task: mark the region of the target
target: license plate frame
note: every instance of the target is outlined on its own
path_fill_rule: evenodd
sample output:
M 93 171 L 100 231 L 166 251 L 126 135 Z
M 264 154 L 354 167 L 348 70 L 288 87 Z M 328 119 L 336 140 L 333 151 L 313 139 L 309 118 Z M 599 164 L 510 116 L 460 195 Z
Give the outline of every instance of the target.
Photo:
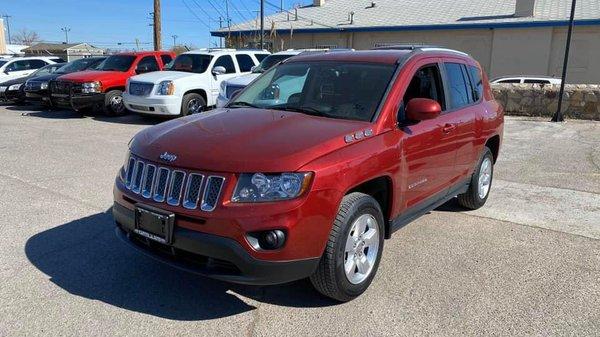
M 172 239 L 175 219 L 175 214 L 144 205 L 136 205 L 135 210 L 135 225 L 134 232 L 139 235 L 162 244 L 169 245 L 172 243 Z

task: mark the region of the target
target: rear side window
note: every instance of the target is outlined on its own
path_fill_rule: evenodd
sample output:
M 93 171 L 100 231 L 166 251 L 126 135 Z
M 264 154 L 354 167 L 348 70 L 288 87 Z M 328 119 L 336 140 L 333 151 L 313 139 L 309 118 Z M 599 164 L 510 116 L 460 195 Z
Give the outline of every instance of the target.
M 525 78 L 524 83 L 537 84 L 550 84 L 550 81 L 546 80 L 536 79 L 526 79 Z
M 471 99 L 469 79 L 464 77 L 466 75 L 461 64 L 455 63 L 445 63 L 445 68 L 447 76 L 449 92 L 450 93 L 449 104 L 449 109 L 457 109 L 465 106 L 471 104 L 470 97 Z
M 163 65 L 165 65 L 172 61 L 172 57 L 168 54 L 163 54 L 161 55 L 160 56 L 160 57 L 162 61 Z
M 501 80 L 497 82 L 499 83 L 520 83 L 522 82 L 518 79 L 510 79 L 508 80 Z
M 255 65 L 254 62 L 250 56 L 246 54 L 239 54 L 235 55 L 237 61 L 241 72 L 250 72 L 253 66 Z
M 469 74 L 470 74 L 471 82 L 473 89 L 473 97 L 475 101 L 477 101 L 481 98 L 483 97 L 483 81 L 480 70 L 477 67 L 473 66 L 468 66 Z
M 149 72 L 153 71 L 157 71 L 159 70 L 159 66 L 157 61 L 155 57 L 153 56 L 146 56 L 140 60 L 137 66 L 137 69 L 144 69 Z
M 30 64 L 31 69 L 38 69 L 47 65 L 47 64 L 49 64 L 42 60 L 32 60 L 31 59 Z
M 232 73 L 236 73 L 236 72 L 233 60 L 231 56 L 227 55 L 224 55 L 219 57 L 216 61 L 214 65 L 214 67 L 221 66 L 225 68 L 227 74 Z

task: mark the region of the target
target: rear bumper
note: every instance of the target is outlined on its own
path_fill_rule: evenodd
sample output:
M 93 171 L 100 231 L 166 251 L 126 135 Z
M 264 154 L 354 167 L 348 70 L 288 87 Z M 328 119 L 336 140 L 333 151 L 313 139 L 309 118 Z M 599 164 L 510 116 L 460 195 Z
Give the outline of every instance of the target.
M 221 280 L 236 283 L 258 285 L 266 285 L 286 283 L 310 276 L 316 269 L 320 258 L 313 258 L 288 261 L 272 261 L 260 260 L 253 257 L 235 240 L 220 236 L 199 232 L 175 226 L 173 237 L 173 244 L 169 246 L 148 240 L 134 233 L 135 223 L 135 212 L 115 202 L 113 208 L 114 219 L 117 225 L 116 233 L 123 241 L 137 250 L 164 263 L 186 271 Z
M 128 110 L 143 114 L 147 114 L 169 116 L 173 116 L 180 115 L 181 111 L 181 105 L 182 99 L 178 96 L 158 96 L 154 95 L 148 96 L 137 96 L 124 92 L 123 94 L 123 98 L 125 105 Z

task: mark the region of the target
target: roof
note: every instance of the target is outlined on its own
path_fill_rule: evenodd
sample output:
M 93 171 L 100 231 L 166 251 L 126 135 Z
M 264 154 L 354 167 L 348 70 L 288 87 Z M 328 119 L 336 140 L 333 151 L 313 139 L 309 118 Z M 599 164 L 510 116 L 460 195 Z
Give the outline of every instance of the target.
M 451 29 L 540 26 L 553 26 L 566 25 L 569 19 L 571 0 L 537 0 L 533 17 L 515 17 L 516 0 L 493 1 L 489 0 L 455 0 L 451 1 L 425 0 L 326 0 L 323 6 L 310 5 L 298 8 L 298 20 L 294 20 L 294 10 L 289 11 L 289 22 L 287 12 L 278 13 L 265 18 L 265 30 L 270 31 L 274 21 L 276 31 L 313 32 L 399 30 Z M 596 0 L 578 0 L 575 19 L 581 24 L 600 24 L 600 2 Z M 256 19 L 232 26 L 231 33 L 257 31 Z M 216 36 L 227 36 L 229 29 L 225 28 L 211 33 Z M 353 22 L 349 21 L 351 12 L 353 12 Z M 373 1 L 375 6 L 371 7 Z
M 393 64 L 397 63 L 400 58 L 410 53 L 410 50 L 365 50 L 363 51 L 353 51 L 329 53 L 303 53 L 288 59 L 289 62 L 332 61 L 357 62 L 367 62 L 378 63 Z
M 34 45 L 23 50 L 24 52 L 29 51 L 59 51 L 64 52 L 69 49 L 78 46 L 83 46 L 88 47 L 92 49 L 101 49 L 90 45 L 86 43 L 38 43 Z
M 239 49 L 219 48 L 199 48 L 201 49 L 196 49 L 185 52 L 184 54 L 196 54 L 213 55 L 217 55 L 237 53 L 265 53 L 269 54 L 268 50 L 258 49 Z

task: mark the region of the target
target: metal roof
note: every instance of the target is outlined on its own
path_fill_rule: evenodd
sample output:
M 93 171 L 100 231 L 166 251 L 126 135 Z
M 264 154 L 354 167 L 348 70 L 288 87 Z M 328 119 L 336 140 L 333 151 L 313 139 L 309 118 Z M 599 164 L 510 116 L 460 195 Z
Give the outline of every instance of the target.
M 534 17 L 515 17 L 516 0 L 455 0 L 451 1 L 423 0 L 326 0 L 324 5 L 320 6 L 309 5 L 298 9 L 298 20 L 295 20 L 294 10 L 289 10 L 289 21 L 286 11 L 265 17 L 265 29 L 268 33 L 274 23 L 276 31 L 313 32 L 389 30 L 455 29 L 468 28 L 542 26 L 565 25 L 570 15 L 571 0 L 536 0 Z M 600 0 L 579 0 L 577 4 L 576 17 L 580 24 L 600 24 Z M 256 20 L 236 24 L 230 28 L 232 33 L 256 31 L 259 27 Z M 224 28 L 211 33 L 216 36 L 227 36 L 229 29 Z M 350 12 L 354 12 L 352 23 L 350 19 Z
M 97 48 L 86 43 L 68 43 L 70 44 L 64 43 L 38 43 L 30 47 L 24 49 L 23 52 L 28 51 L 61 51 L 63 52 L 71 48 L 78 46 L 82 46 L 88 49 L 100 49 L 102 48 Z

